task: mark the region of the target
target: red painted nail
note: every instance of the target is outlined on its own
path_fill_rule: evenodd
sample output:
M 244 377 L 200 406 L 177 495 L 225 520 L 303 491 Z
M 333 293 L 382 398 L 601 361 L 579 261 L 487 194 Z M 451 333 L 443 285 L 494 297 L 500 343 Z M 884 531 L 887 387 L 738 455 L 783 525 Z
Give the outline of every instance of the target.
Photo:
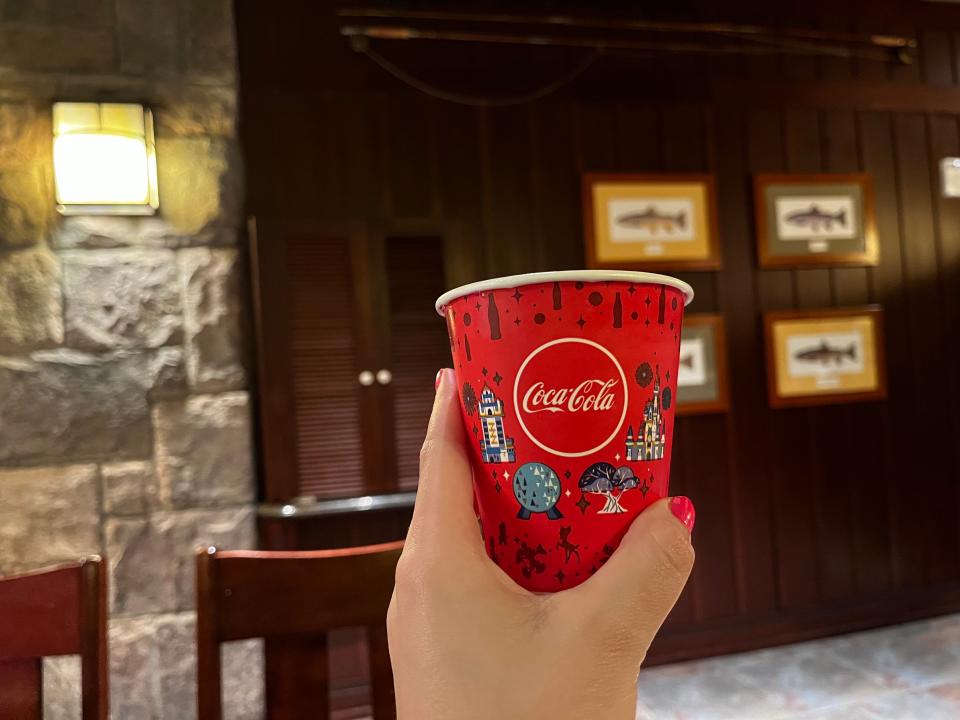
M 444 371 L 442 368 L 437 372 L 435 379 L 435 390 L 438 389 L 441 382 Z
M 691 500 L 684 496 L 671 497 L 669 504 L 670 510 L 675 517 L 692 533 L 695 524 L 696 512 L 693 504 Z

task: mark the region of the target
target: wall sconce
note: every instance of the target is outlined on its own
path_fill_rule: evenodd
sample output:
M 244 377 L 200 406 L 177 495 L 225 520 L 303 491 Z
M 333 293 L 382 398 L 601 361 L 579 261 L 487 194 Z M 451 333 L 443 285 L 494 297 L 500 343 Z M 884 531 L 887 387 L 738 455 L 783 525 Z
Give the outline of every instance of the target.
M 53 105 L 53 154 L 57 209 L 63 215 L 98 214 L 131 215 L 153 215 L 159 206 L 152 112 L 138 104 L 98 103 L 70 103 L 60 102 Z
M 940 160 L 941 178 L 941 192 L 943 197 L 948 198 L 953 198 L 960 197 L 960 158 L 956 157 L 945 157 Z

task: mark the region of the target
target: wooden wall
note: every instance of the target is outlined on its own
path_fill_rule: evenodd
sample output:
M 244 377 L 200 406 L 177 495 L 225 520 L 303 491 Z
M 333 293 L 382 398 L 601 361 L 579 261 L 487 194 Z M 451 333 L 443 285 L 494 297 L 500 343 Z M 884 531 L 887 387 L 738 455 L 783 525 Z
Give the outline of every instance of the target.
M 960 153 L 960 9 L 925 6 L 870 14 L 842 8 L 832 20 L 797 18 L 803 25 L 918 34 L 919 62 L 909 66 L 884 65 L 858 59 L 766 57 L 603 58 L 572 87 L 543 101 L 506 108 L 471 108 L 430 98 L 395 81 L 345 45 L 332 12 L 289 0 L 271 3 L 239 0 L 243 138 L 248 166 L 249 212 L 260 216 L 462 223 L 471 230 L 446 261 L 449 285 L 493 275 L 584 266 L 578 177 L 582 171 L 709 171 L 717 178 L 723 270 L 679 275 L 697 289 L 691 312 L 719 312 L 726 316 L 733 406 L 728 414 L 679 418 L 671 488 L 696 502 L 698 562 L 691 582 L 653 653 L 656 660 L 756 646 L 960 608 L 960 200 L 941 199 L 938 192 L 938 159 Z M 890 397 L 883 402 L 771 411 L 766 400 L 761 323 L 763 310 L 858 305 L 877 302 L 885 308 Z M 877 268 L 758 270 L 755 258 L 751 179 L 753 172 L 862 171 L 873 173 L 882 261 Z M 383 54 L 447 87 L 490 94 L 530 87 L 576 59 L 565 53 L 397 43 L 377 45 Z M 742 18 L 770 21 L 760 9 Z M 811 17 L 828 5 L 813 3 Z

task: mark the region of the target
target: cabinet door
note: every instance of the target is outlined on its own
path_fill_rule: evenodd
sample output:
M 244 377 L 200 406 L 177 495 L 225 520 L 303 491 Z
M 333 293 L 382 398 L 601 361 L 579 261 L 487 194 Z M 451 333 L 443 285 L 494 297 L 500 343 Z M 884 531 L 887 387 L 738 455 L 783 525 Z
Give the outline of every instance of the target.
M 252 242 L 253 269 L 260 385 L 262 450 L 267 500 L 279 501 L 306 494 L 321 497 L 360 495 L 369 492 L 368 478 L 375 477 L 374 459 L 380 440 L 370 321 L 368 240 L 360 227 L 329 227 L 314 223 L 259 218 Z
M 434 310 L 434 301 L 446 289 L 444 253 L 444 238 L 439 235 L 413 235 L 385 236 L 383 252 L 386 290 L 384 299 L 387 305 L 385 315 L 389 321 L 381 356 L 391 376 L 389 387 L 383 395 L 384 409 L 390 420 L 390 432 L 385 447 L 391 450 L 396 461 L 397 486 L 403 490 L 416 488 L 419 470 L 419 454 L 434 398 L 434 382 L 437 371 L 451 364 L 449 343 L 445 324 Z

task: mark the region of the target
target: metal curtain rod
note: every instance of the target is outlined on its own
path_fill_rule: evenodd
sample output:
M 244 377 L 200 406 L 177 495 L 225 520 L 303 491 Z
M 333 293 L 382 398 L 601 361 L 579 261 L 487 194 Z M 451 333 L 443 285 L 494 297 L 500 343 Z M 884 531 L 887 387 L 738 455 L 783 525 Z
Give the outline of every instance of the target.
M 873 47 L 856 50 L 847 47 L 785 41 L 773 42 L 766 41 L 762 44 L 706 44 L 683 42 L 653 42 L 581 37 L 529 35 L 456 31 L 430 30 L 392 26 L 341 26 L 341 34 L 354 40 L 361 39 L 448 41 L 517 45 L 589 48 L 600 50 L 622 50 L 661 51 L 696 53 L 768 55 L 782 53 L 806 55 L 825 55 L 849 58 L 853 57 L 884 62 L 892 57 L 890 48 Z
M 863 35 L 855 33 L 799 29 L 795 28 L 771 28 L 754 25 L 717 23 L 693 23 L 670 21 L 612 20 L 566 16 L 542 16 L 456 12 L 391 10 L 371 8 L 349 8 L 336 11 L 342 17 L 463 22 L 478 23 L 501 23 L 562 26 L 614 30 L 625 30 L 701 34 L 776 36 L 818 41 L 822 40 L 870 45 L 881 48 L 915 48 L 917 44 L 916 38 L 882 34 Z

